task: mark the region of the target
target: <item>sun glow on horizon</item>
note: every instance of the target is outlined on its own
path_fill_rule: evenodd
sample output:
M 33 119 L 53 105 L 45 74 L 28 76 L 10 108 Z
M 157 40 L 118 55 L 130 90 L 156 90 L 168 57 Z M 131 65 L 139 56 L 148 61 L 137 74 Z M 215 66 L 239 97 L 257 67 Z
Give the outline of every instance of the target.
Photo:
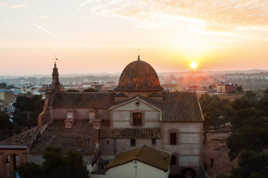
M 192 61 L 189 65 L 192 70 L 196 70 L 198 67 L 198 63 L 196 61 Z

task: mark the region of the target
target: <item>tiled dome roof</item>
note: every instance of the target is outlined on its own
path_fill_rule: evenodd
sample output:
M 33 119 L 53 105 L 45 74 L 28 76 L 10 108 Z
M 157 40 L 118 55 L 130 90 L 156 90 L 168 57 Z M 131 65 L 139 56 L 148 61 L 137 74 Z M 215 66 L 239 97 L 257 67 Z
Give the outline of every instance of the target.
M 119 91 L 126 91 L 141 92 L 146 91 L 160 91 L 163 89 L 160 85 L 159 79 L 156 72 L 155 71 L 151 65 L 143 61 L 141 61 L 138 57 L 138 60 L 131 63 L 126 66 L 121 75 L 120 78 L 118 87 L 114 90 Z

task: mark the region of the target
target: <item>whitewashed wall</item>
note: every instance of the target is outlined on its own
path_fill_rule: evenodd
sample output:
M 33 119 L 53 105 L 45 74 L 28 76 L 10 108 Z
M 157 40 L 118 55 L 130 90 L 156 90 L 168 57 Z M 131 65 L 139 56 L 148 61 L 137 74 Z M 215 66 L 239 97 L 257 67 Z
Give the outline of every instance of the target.
M 112 127 L 115 128 L 138 128 L 132 125 L 131 126 L 132 112 L 140 112 L 144 113 L 144 125 L 142 126 L 137 127 L 140 128 L 160 128 L 160 111 L 159 111 L 155 108 L 154 107 L 144 103 L 140 101 L 139 103 L 141 104 L 137 105 L 136 104 L 136 100 L 132 101 L 134 102 L 128 103 L 112 110 L 111 113 L 112 119 L 111 117 L 112 123 Z
M 152 145 L 152 139 L 136 139 L 136 146 L 131 146 L 130 143 L 130 139 L 117 139 L 116 142 L 116 153 L 124 152 L 127 151 L 132 150 L 136 148 L 139 148 L 145 145 L 148 146 L 152 147 L 156 149 L 161 149 L 161 140 L 159 139 L 156 140 L 156 145 Z
M 178 160 L 180 168 L 181 167 L 199 167 L 201 159 L 202 142 L 203 138 L 203 124 L 201 123 L 194 123 L 190 122 L 186 123 L 177 123 L 169 122 L 171 123 L 166 122 L 161 124 L 161 132 L 164 150 L 166 150 L 178 156 Z M 170 143 L 169 133 L 174 131 L 178 134 L 177 137 L 177 145 L 170 145 L 169 141 Z
M 169 172 L 169 171 L 164 172 L 164 171 L 148 165 L 138 161 L 131 161 L 131 162 L 109 169 L 106 173 L 106 177 L 109 178 L 168 178 Z

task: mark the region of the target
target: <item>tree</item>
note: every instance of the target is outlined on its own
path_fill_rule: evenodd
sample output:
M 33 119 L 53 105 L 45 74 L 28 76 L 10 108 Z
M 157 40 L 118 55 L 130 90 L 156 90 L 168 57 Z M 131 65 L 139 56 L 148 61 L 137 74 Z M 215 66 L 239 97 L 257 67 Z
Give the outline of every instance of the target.
M 3 89 L 7 88 L 7 84 L 5 83 L 0 83 L 0 88 Z
M 22 176 L 22 178 L 32 178 L 29 176 L 35 177 L 48 178 L 46 177 L 55 178 L 88 178 L 88 173 L 86 168 L 83 162 L 82 156 L 78 153 L 72 152 L 67 153 L 63 153 L 60 149 L 56 148 L 48 148 L 44 154 L 43 157 L 45 159 L 44 163 L 40 166 L 40 168 L 33 164 L 28 165 L 24 165 L 20 168 L 20 172 Z
M 221 99 L 217 96 L 210 96 L 207 94 L 203 95 L 202 95 L 200 99 L 200 103 L 204 114 L 205 120 L 205 127 L 208 128 L 209 126 L 213 126 L 216 128 L 220 127 L 223 124 L 229 121 L 232 116 L 233 113 L 231 104 L 228 100 L 224 99 Z
M 268 90 L 267 88 L 264 92 L 264 95 L 260 100 L 257 105 L 257 108 L 264 114 L 262 115 L 268 116 Z
M 18 169 L 19 174 L 20 172 L 21 177 L 26 178 L 40 178 L 44 177 L 42 175 L 42 171 L 41 166 L 38 165 L 34 163 L 27 163 L 23 165 Z
M 253 109 L 246 109 L 239 111 L 233 119 L 232 122 L 232 134 L 228 137 L 227 142 L 227 146 L 228 146 L 230 150 L 229 152 L 229 156 L 231 160 L 235 159 L 242 151 L 247 150 L 262 151 L 267 145 L 268 147 L 268 118 L 261 115 L 260 112 L 255 109 L 251 108 Z
M 239 157 L 239 168 L 233 168 L 231 178 L 262 178 L 267 177 L 268 173 L 268 153 L 249 151 L 243 151 Z
M 13 126 L 12 125 L 10 121 L 9 120 L 9 116 L 5 113 L 1 111 L 0 112 L 0 130 L 9 129 Z
M 11 130 L 13 127 L 12 123 L 9 120 L 9 116 L 5 113 L 1 111 L 0 112 L 0 140 L 7 138 L 9 136 L 11 136 L 12 130 Z
M 231 121 L 232 127 L 232 134 L 228 137 L 227 141 L 227 145 L 230 149 L 229 154 L 230 159 L 232 160 L 239 156 L 240 153 L 244 151 L 263 151 L 268 145 L 268 116 L 265 112 L 265 105 L 268 98 L 268 91 L 262 98 L 258 99 L 255 93 L 251 92 L 247 92 L 244 96 L 237 100 L 232 103 L 235 112 L 234 116 Z
M 251 108 L 255 108 L 258 102 L 258 100 L 257 96 L 254 92 L 250 91 L 248 91 L 240 98 L 235 100 L 232 104 L 233 109 L 235 109 L 237 111 L 243 109 Z
M 29 128 L 33 127 L 37 125 L 37 120 L 38 116 L 41 112 L 43 107 L 43 103 L 44 103 L 41 97 L 42 96 L 30 96 L 32 97 L 24 96 L 18 96 L 14 105 L 16 109 L 14 115 L 15 130 L 20 130 L 25 127 Z

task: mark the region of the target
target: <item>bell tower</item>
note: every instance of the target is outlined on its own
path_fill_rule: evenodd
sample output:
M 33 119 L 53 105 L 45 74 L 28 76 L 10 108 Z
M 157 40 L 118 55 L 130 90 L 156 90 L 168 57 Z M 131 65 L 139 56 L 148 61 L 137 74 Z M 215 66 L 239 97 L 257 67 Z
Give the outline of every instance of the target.
M 52 82 L 51 89 L 54 91 L 59 91 L 61 89 L 61 85 L 59 81 L 59 74 L 56 62 L 55 61 L 52 75 Z

